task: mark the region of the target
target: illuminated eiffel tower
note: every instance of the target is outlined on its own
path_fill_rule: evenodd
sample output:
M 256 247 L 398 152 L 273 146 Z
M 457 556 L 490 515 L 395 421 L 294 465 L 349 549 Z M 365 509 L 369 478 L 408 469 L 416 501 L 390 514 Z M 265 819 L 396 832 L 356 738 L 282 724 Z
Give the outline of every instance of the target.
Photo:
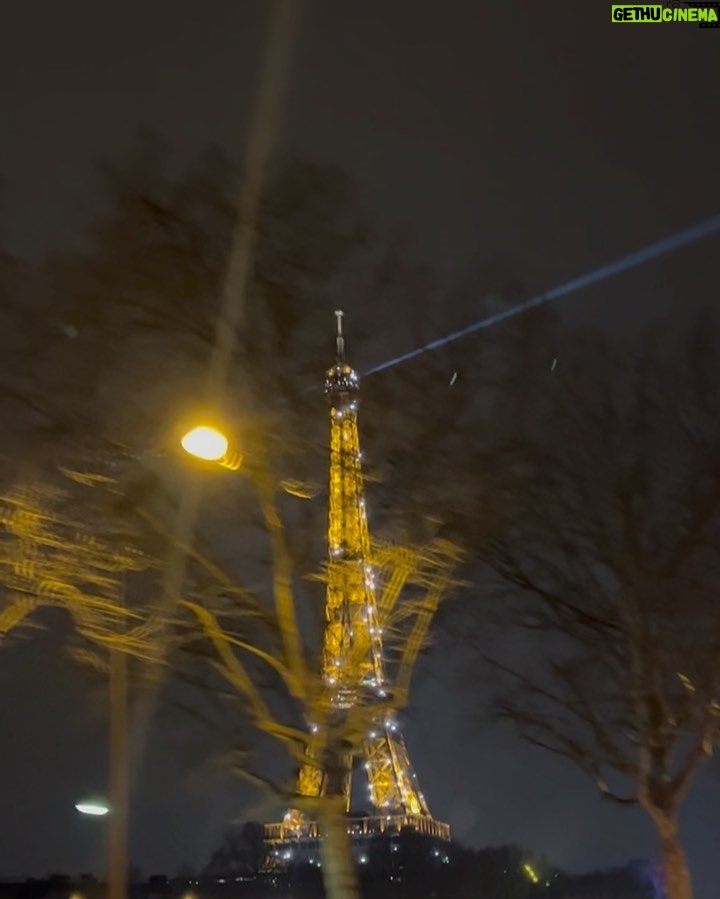
M 308 749 L 308 762 L 301 767 L 296 791 L 301 797 L 344 796 L 346 812 L 350 811 L 352 776 L 356 761 L 364 761 L 373 816 L 347 819 L 354 839 L 406 828 L 443 840 L 450 840 L 450 827 L 433 819 L 417 782 L 393 708 L 393 685 L 387 681 L 383 651 L 382 616 L 379 612 L 374 574 L 370 558 L 370 541 L 365 505 L 357 419 L 359 384 L 357 374 L 346 361 L 342 324 L 343 312 L 337 311 L 336 363 L 326 373 L 325 392 L 330 404 L 330 447 L 327 580 L 322 668 L 321 724 L 310 722 L 312 740 Z M 281 824 L 266 825 L 266 838 L 277 854 L 289 858 L 290 846 L 311 845 L 318 837 L 317 825 L 292 810 Z M 333 741 L 327 734 L 346 730 L 353 717 L 362 722 L 362 736 L 354 740 Z M 405 581 L 400 575 L 396 588 L 398 594 Z

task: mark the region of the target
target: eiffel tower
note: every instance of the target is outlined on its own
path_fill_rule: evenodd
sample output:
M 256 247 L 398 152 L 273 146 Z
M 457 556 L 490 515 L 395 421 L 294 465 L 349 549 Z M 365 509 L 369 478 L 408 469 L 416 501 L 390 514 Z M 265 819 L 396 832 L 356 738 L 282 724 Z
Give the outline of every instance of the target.
M 323 795 L 344 796 L 346 812 L 350 812 L 352 775 L 357 761 L 364 761 L 370 802 L 374 815 L 347 819 L 354 841 L 380 833 L 409 829 L 442 840 L 450 840 L 450 826 L 432 819 L 426 800 L 419 788 L 392 704 L 393 684 L 388 682 L 383 651 L 382 617 L 379 613 L 374 575 L 370 559 L 370 540 L 365 505 L 357 418 L 359 387 L 357 374 L 346 361 L 341 311 L 337 311 L 336 362 L 326 373 L 325 393 L 330 405 L 330 444 L 327 577 L 322 668 L 322 723 L 309 722 L 312 739 L 308 749 L 308 762 L 300 768 L 297 795 L 314 799 Z M 310 857 L 318 836 L 317 824 L 307 821 L 300 812 L 289 811 L 282 823 L 266 825 L 266 839 L 276 856 L 290 858 L 291 847 L 304 847 Z M 327 734 L 334 728 L 339 733 L 359 710 L 364 736 L 354 742 L 328 743 Z

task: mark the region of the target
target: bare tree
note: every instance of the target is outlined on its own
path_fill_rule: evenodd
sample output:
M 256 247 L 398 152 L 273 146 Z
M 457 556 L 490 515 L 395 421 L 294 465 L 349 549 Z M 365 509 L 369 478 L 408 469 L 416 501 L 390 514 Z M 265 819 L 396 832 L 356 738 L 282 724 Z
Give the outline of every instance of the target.
M 484 623 L 500 641 L 485 657 L 498 676 L 496 712 L 514 723 L 522 737 L 572 761 L 591 777 L 604 797 L 620 803 L 639 803 L 652 819 L 661 843 L 669 899 L 691 899 L 691 880 L 678 829 L 678 812 L 695 776 L 712 755 L 720 734 L 720 613 L 717 602 L 720 477 L 720 411 L 716 384 L 717 352 L 709 338 L 713 331 L 703 322 L 683 355 L 671 343 L 649 338 L 641 357 L 632 360 L 611 352 L 601 343 L 578 342 L 574 358 L 542 382 L 534 420 L 498 453 L 485 475 L 500 484 L 497 532 L 485 536 L 481 549 L 486 572 L 478 589 L 487 591 Z
M 154 662 L 161 656 L 160 635 L 165 633 L 156 616 L 135 602 L 128 602 L 134 592 L 133 579 L 153 568 L 153 560 L 141 551 L 133 535 L 98 513 L 94 495 L 68 492 L 47 482 L 19 485 L 0 498 L 0 512 L 3 526 L 0 537 L 0 642 L 27 623 L 37 624 L 38 613 L 50 607 L 68 612 L 80 642 L 71 648 L 76 659 L 109 675 L 109 795 L 113 811 L 109 826 L 109 889 L 114 899 L 123 899 L 127 892 L 128 878 L 127 830 L 128 824 L 128 741 L 127 726 L 128 684 L 127 679 L 128 657 Z M 87 487 L 96 482 L 98 476 L 72 475 Z
M 108 648 L 122 644 L 125 651 L 147 656 L 152 653 L 152 637 L 143 613 L 127 604 L 123 595 L 125 578 L 151 567 L 152 561 L 135 545 L 115 532 L 112 540 L 109 528 L 101 534 L 97 522 L 88 521 L 89 504 L 69 508 L 68 493 L 47 483 L 20 484 L 0 498 L 3 526 L 0 535 L 0 583 L 2 587 L 3 604 L 0 608 L 0 638 L 8 635 L 42 608 L 58 607 L 67 611 L 75 622 L 78 633 L 90 643 Z
M 296 588 L 296 575 L 279 501 L 287 497 L 264 452 L 261 432 L 247 452 L 246 474 L 257 490 L 265 551 L 270 555 L 271 607 L 196 547 L 184 547 L 191 558 L 184 592 L 174 598 L 172 623 L 167 623 L 167 606 L 160 616 L 151 592 L 141 603 L 126 603 L 122 592 L 125 572 L 148 567 L 147 557 L 118 539 L 127 524 L 121 513 L 106 505 L 101 518 L 89 514 L 89 504 L 78 508 L 76 493 L 69 498 L 47 486 L 15 491 L 6 497 L 5 538 L 0 547 L 0 578 L 9 594 L 0 622 L 6 633 L 47 604 L 67 608 L 86 643 L 75 655 L 110 674 L 112 745 L 118 763 L 110 766 L 117 781 L 110 790 L 117 797 L 128 792 L 126 655 L 173 661 L 164 644 L 170 638 L 191 646 L 197 658 L 201 635 L 213 651 L 203 650 L 202 656 L 231 688 L 241 708 L 260 732 L 279 742 L 298 765 L 308 762 L 307 750 L 311 737 L 303 721 L 323 722 L 328 713 L 317 655 L 317 638 L 305 642 Z M 374 559 L 386 586 L 378 601 L 379 625 L 386 631 L 396 687 L 386 700 L 389 711 L 407 704 L 413 665 L 439 602 L 451 586 L 458 551 L 443 541 L 420 549 L 385 547 Z M 330 795 L 317 799 L 296 796 L 291 789 L 273 785 L 289 804 L 319 817 L 323 827 L 323 869 L 329 896 L 347 899 L 358 894 L 340 796 Z M 347 746 L 361 742 L 377 709 L 357 706 L 342 721 L 322 729 L 332 744 Z M 120 484 L 109 477 L 85 472 L 66 472 L 85 489 L 101 483 L 117 495 Z M 165 542 L 174 539 L 147 505 L 133 512 Z M 127 803 L 116 799 L 114 819 L 118 833 L 116 868 L 120 871 L 121 828 L 126 826 Z M 264 783 L 244 751 L 236 761 L 236 768 L 256 783 Z M 191 613 L 194 628 L 179 620 L 182 608 Z M 416 587 L 410 596 L 401 594 L 407 584 Z M 98 647 L 109 650 L 109 665 Z M 334 757 L 332 748 L 316 758 Z
M 282 745 L 297 766 L 327 764 L 360 744 L 379 708 L 359 704 L 350 708 L 338 722 L 330 714 L 315 645 L 304 641 L 292 561 L 278 503 L 279 485 L 261 452 L 255 452 L 248 472 L 256 487 L 272 561 L 272 627 L 257 629 L 257 602 L 250 605 L 238 598 L 225 610 L 217 604 L 217 594 L 210 605 L 200 597 L 184 601 L 214 649 L 214 667 L 237 694 L 256 728 Z M 385 586 L 378 600 L 378 626 L 394 638 L 391 653 L 395 687 L 385 700 L 389 712 L 407 704 L 413 666 L 439 603 L 453 585 L 452 575 L 458 561 L 458 549 L 443 540 L 422 548 L 386 548 L 372 560 Z M 289 807 L 318 818 L 322 829 L 323 878 L 328 895 L 336 899 L 354 899 L 359 896 L 344 814 L 344 797 L 339 793 L 310 798 L 259 775 L 243 752 L 237 763 L 238 772 L 258 785 L 271 789 Z M 269 701 L 256 663 L 273 676 L 284 702 Z M 324 741 L 319 749 L 304 720 L 317 725 Z M 412 596 L 402 592 L 406 585 L 416 586 Z
M 243 175 L 220 154 L 208 154 L 187 171 L 176 174 L 164 146 L 149 138 L 126 165 L 105 167 L 105 179 L 110 201 L 106 212 L 91 224 L 84 251 L 53 260 L 45 272 L 50 298 L 45 330 L 24 356 L 28 377 L 19 385 L 11 378 L 6 382 L 63 437 L 53 442 L 55 456 L 71 466 L 88 433 L 104 441 L 105 456 L 124 452 L 153 466 L 174 440 L 177 420 L 194 409 L 213 336 L 217 294 L 232 233 L 236 183 Z M 307 414 L 310 403 L 317 409 L 318 360 L 326 344 L 327 314 L 336 304 L 334 294 L 349 283 L 359 300 L 371 293 L 375 314 L 382 308 L 384 332 L 391 314 L 404 321 L 408 309 L 432 295 L 426 271 L 406 264 L 401 245 L 381 253 L 371 246 L 348 179 L 333 169 L 295 162 L 276 165 L 262 199 L 257 230 L 257 249 L 243 330 L 238 333 L 231 384 L 237 407 L 222 411 L 249 445 L 253 429 L 266 435 L 265 453 L 284 476 L 275 480 L 290 492 L 306 492 L 307 482 L 324 480 L 325 438 L 323 416 Z M 323 534 L 321 504 L 300 504 L 302 521 L 278 530 L 274 496 L 261 491 L 260 514 L 252 523 L 271 537 L 270 579 L 274 579 L 279 646 L 296 681 L 291 695 L 303 702 L 300 640 L 290 610 L 295 598 L 288 590 L 300 559 L 318 558 L 307 545 L 307 534 Z M 151 518 L 160 533 L 172 543 L 167 515 L 154 513 L 150 486 L 159 464 L 125 502 Z M 376 457 L 409 420 L 389 410 L 376 433 Z M 417 433 L 419 439 L 445 432 L 449 415 Z M 428 470 L 421 467 L 413 485 L 429 483 Z M 464 451 L 462 440 L 452 443 L 452 460 Z M 417 384 L 415 399 L 423 398 L 425 385 Z M 389 299 L 401 293 L 403 302 L 397 308 Z M 417 509 L 432 502 L 426 494 Z M 193 571 L 202 567 L 196 552 Z M 232 593 L 243 606 L 242 591 Z M 431 540 L 435 527 L 422 535 Z M 381 475 L 392 482 L 392 470 Z M 230 514 L 226 499 L 224 524 Z

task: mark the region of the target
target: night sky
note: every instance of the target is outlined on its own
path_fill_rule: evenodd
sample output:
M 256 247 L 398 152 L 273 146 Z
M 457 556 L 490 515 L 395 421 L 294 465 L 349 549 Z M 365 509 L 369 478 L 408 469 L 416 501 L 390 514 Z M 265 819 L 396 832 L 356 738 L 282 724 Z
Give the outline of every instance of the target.
M 311 2 L 306 7 L 282 137 L 282 150 L 345 167 L 360 185 L 363 203 L 381 227 L 409 226 L 414 256 L 435 268 L 444 289 L 462 288 L 463 302 L 451 315 L 460 325 L 478 318 L 471 291 L 486 266 L 500 267 L 537 293 L 720 211 L 718 103 L 720 99 L 720 33 L 684 24 L 642 29 L 611 24 L 609 4 L 559 0 L 544 4 L 518 0 Z M 263 3 L 246 0 L 152 0 L 39 2 L 4 3 L 0 16 L 0 173 L 6 182 L 0 198 L 0 245 L 31 260 L 73 243 L 98 200 L 91 164 L 98 155 L 122 152 L 138 123 L 150 124 L 187 155 L 215 142 L 240 158 L 263 34 Z M 451 822 L 458 837 L 474 845 L 521 843 L 566 867 L 582 870 L 654 854 L 653 834 L 641 814 L 603 804 L 581 775 L 503 732 L 478 730 L 466 701 L 447 699 L 454 686 L 432 655 L 424 661 L 406 734 L 417 773 L 436 817 Z M 79 796 L 103 788 L 104 724 L 96 706 L 79 701 L 87 678 L 69 665 L 49 633 L 3 652 L 0 662 L 0 802 L 0 876 L 98 869 L 103 825 L 77 818 L 72 806 Z M 137 790 L 132 833 L 133 860 L 147 872 L 175 872 L 182 863 L 204 864 L 226 820 L 242 816 L 252 799 L 244 786 L 218 770 L 200 766 L 180 726 L 159 721 Z M 564 314 L 601 325 L 620 340 L 648 321 L 668 323 L 717 298 L 717 237 L 560 302 Z M 710 774 L 696 784 L 682 819 L 699 899 L 717 897 L 716 853 L 720 832 L 720 777 Z M 361 369 L 379 361 L 391 346 L 380 337 L 372 350 L 378 357 L 353 360 Z

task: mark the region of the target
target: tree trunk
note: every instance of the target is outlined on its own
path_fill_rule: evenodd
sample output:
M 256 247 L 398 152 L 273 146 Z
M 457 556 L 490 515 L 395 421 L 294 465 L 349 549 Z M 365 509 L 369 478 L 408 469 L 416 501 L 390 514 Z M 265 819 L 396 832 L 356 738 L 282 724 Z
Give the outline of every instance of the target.
M 347 823 L 344 811 L 344 797 L 322 800 L 319 818 L 320 828 L 320 848 L 324 885 L 327 899 L 360 899 L 356 869 L 352 853 L 350 840 L 347 830 Z
M 661 845 L 667 899 L 693 899 L 692 883 L 684 849 L 679 838 L 677 820 L 665 820 L 657 822 Z

